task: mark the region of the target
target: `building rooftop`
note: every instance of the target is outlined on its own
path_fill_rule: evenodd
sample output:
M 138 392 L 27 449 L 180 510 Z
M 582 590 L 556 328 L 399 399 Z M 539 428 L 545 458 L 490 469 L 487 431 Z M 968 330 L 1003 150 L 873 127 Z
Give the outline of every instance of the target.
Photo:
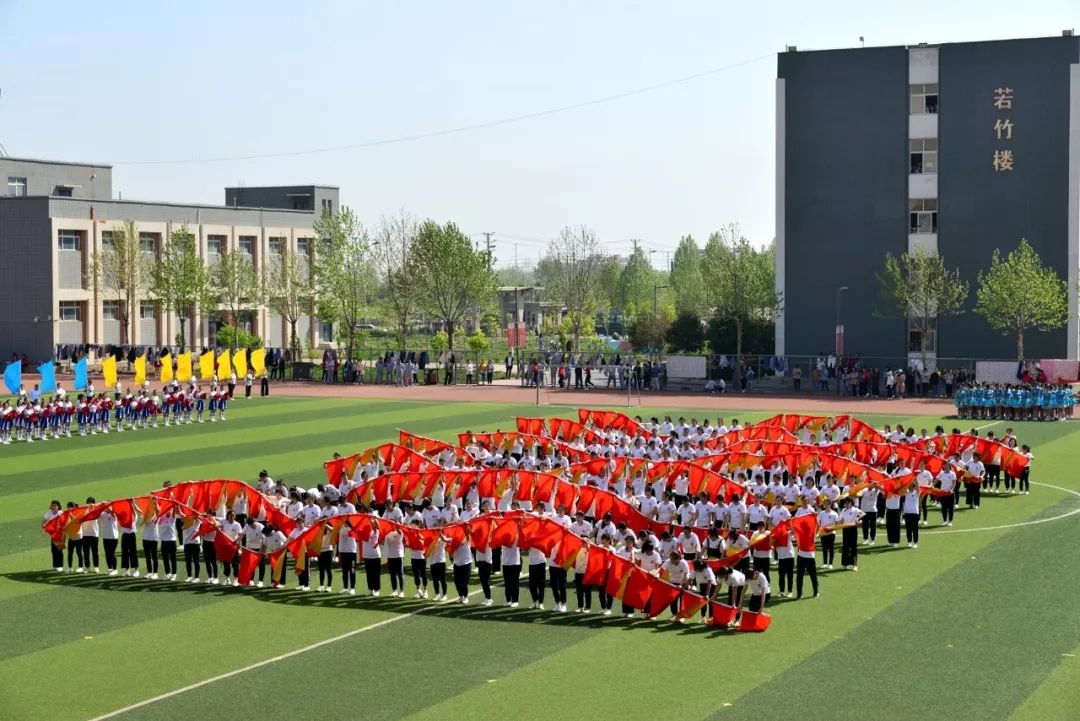
M 1063 39 L 1080 40 L 1074 33 L 1074 29 L 1064 29 L 1060 35 L 1040 36 L 1025 38 L 1003 38 L 983 40 L 934 43 L 920 42 L 902 45 L 890 45 L 858 46 L 831 48 L 800 48 L 795 45 L 787 45 L 785 51 L 778 54 L 799 53 L 828 52 L 893 49 L 899 48 L 908 49 L 924 47 L 929 48 L 945 45 L 967 45 L 1020 42 L 1046 40 L 1059 40 Z
M 0 156 L 0 162 L 6 161 L 28 163 L 35 163 L 49 165 L 56 165 L 73 166 L 94 168 L 109 169 L 113 167 L 111 164 L 48 160 L 44 159 L 7 156 Z

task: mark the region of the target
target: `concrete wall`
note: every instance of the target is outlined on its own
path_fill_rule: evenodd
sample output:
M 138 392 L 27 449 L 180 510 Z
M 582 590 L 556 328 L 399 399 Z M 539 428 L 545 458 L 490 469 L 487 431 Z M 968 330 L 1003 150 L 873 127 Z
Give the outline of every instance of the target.
M 320 214 L 325 206 L 324 202 L 329 202 L 331 212 L 337 212 L 340 208 L 338 188 L 331 186 L 298 185 L 294 186 L 236 187 L 225 187 L 225 206 L 256 208 L 298 209 Z
M 1070 66 L 1080 61 L 1080 37 L 1039 39 L 947 45 L 941 46 L 939 221 L 938 246 L 948 265 L 957 266 L 973 288 L 968 307 L 974 308 L 978 271 L 988 269 L 994 248 L 1007 255 L 1025 237 L 1044 260 L 1064 278 L 1069 278 L 1069 170 Z M 982 317 L 972 313 L 939 322 L 939 356 L 973 356 L 983 358 L 1015 358 L 1015 340 L 991 329 Z M 1068 357 L 1065 328 L 1050 332 L 1029 331 L 1025 336 L 1025 354 L 1031 357 Z M 995 149 L 1010 149 L 1015 157 L 1014 171 L 995 172 L 992 161 Z M 1015 93 L 1011 109 L 997 110 L 992 99 L 998 87 L 1011 87 Z M 997 139 L 993 125 L 1000 119 L 1013 122 L 1012 139 Z
M 781 197 L 784 240 L 777 265 L 784 268 L 783 352 L 793 356 L 833 350 L 836 288 L 847 285 L 842 317 L 846 332 L 845 350 L 870 355 L 905 355 L 906 320 L 874 318 L 878 289 L 874 273 L 882 266 L 885 253 L 901 254 L 907 250 L 908 132 L 907 51 L 903 48 L 783 53 L 778 57 L 778 103 L 783 102 L 785 133 L 783 167 L 785 186 Z
M 58 306 L 54 308 L 52 266 L 55 242 L 51 242 L 51 230 L 47 198 L 31 198 L 9 199 L 0 198 L 0 252 L 5 260 L 0 265 L 0 287 L 4 288 L 4 313 L 0 315 L 0 360 L 6 361 L 12 352 L 25 353 L 36 361 L 52 356 L 54 325 Z

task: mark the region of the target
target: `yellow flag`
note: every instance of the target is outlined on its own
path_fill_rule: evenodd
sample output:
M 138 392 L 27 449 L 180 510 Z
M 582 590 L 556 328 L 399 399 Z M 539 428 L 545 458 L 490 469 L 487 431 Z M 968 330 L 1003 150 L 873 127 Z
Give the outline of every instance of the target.
M 176 379 L 181 382 L 187 382 L 191 380 L 192 376 L 192 360 L 190 351 L 180 354 L 177 358 L 177 362 Z
M 199 358 L 199 374 L 201 379 L 205 381 L 210 379 L 214 373 L 215 354 L 213 350 L 209 350 L 201 355 Z
M 145 353 L 134 360 L 134 371 L 135 375 L 134 380 L 134 384 L 138 386 L 142 385 L 146 379 L 146 358 Z
M 261 377 L 265 372 L 265 348 L 259 348 L 251 351 L 250 354 L 250 360 L 253 373 L 256 377 Z
M 247 373 L 247 366 L 246 353 L 244 349 L 240 349 L 232 354 L 232 362 L 233 370 L 239 378 L 245 377 Z
M 110 355 L 102 360 L 102 371 L 106 388 L 114 388 L 117 382 L 117 377 L 116 358 Z
M 171 354 L 167 353 L 160 357 L 161 368 L 160 369 L 160 382 L 165 383 L 172 381 L 174 376 L 173 371 Z
M 217 360 L 217 374 L 219 381 L 227 381 L 231 375 L 230 355 L 228 350 L 223 350 Z

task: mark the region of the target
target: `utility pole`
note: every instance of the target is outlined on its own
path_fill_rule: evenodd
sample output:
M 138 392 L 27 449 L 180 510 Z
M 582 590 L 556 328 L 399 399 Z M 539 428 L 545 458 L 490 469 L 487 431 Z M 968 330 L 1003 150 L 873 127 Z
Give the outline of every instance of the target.
M 493 265 L 494 261 L 493 252 L 493 243 L 492 238 L 493 232 L 484 232 L 483 234 L 486 240 L 486 251 L 488 255 L 489 270 Z

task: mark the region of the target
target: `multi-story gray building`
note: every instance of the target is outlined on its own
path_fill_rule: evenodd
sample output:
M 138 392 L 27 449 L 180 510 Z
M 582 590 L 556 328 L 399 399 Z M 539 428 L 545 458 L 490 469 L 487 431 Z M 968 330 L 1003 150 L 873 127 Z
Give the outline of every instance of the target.
M 226 248 L 248 253 L 257 267 L 266 267 L 273 254 L 289 248 L 303 256 L 309 255 L 314 243 L 313 225 L 316 212 L 336 212 L 339 206 L 338 189 L 330 186 L 293 186 L 277 188 L 227 188 L 225 206 L 112 200 L 111 166 L 0 158 L 0 181 L 6 181 L 6 196 L 0 196 L 0 285 L 5 291 L 4 313 L 0 314 L 0 357 L 21 352 L 38 359 L 50 357 L 58 344 L 125 344 L 145 346 L 172 345 L 180 325 L 176 313 L 166 313 L 149 294 L 132 311 L 137 320 L 131 329 L 121 327 L 122 307 L 118 294 L 94 289 L 87 279 L 88 262 L 119 225 L 130 219 L 135 225 L 143 252 L 157 258 L 168 235 L 185 223 L 197 240 L 200 255 L 212 266 Z M 287 323 L 264 306 L 254 306 L 239 320 L 242 327 L 261 336 L 268 347 L 287 346 Z M 188 344 L 195 347 L 212 345 L 223 314 L 208 311 L 188 318 Z M 333 340 L 333 327 L 311 314 L 298 322 L 298 336 L 311 347 L 328 344 Z
M 1071 317 L 1067 329 L 1027 335 L 1024 346 L 1029 357 L 1076 358 L 1080 355 L 1077 290 L 1080 261 L 1080 40 L 1067 30 L 1061 37 L 807 52 L 791 48 L 779 55 L 776 89 L 776 286 L 784 293 L 785 309 L 776 326 L 777 354 L 796 355 L 833 351 L 837 310 L 841 301 L 844 351 L 879 357 L 917 357 L 922 338 L 911 327 L 880 299 L 877 278 L 887 252 L 897 256 L 919 245 L 936 251 L 972 285 L 967 314 L 941 319 L 933 337 L 926 338 L 933 357 L 1014 358 L 1016 344 L 973 313 L 978 272 L 987 270 L 995 247 L 1008 254 L 1025 237 L 1048 265 L 1070 281 Z

